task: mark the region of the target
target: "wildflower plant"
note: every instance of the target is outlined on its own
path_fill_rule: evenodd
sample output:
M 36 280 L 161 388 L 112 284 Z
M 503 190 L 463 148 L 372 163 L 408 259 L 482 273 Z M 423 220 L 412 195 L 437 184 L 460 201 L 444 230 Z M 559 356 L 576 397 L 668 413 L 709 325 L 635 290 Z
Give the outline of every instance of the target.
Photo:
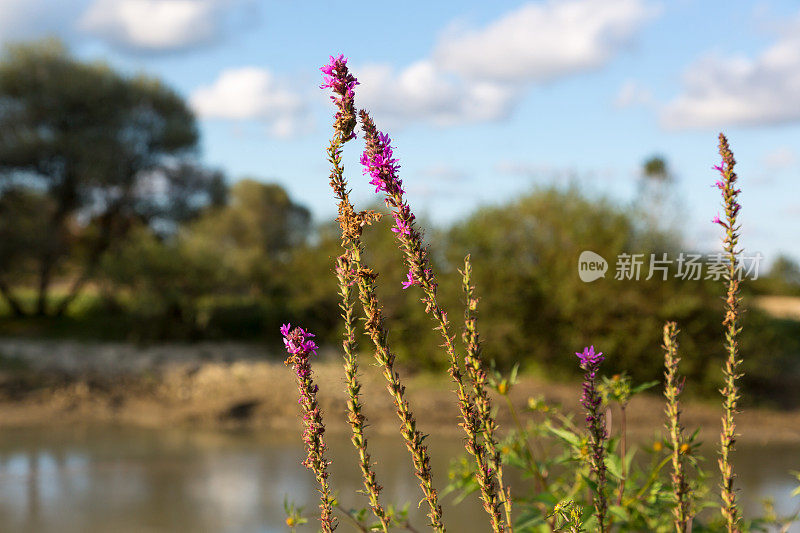
M 669 435 L 672 453 L 672 488 L 675 501 L 675 506 L 673 511 L 675 519 L 675 529 L 677 533 L 685 533 L 688 529 L 692 516 L 691 492 L 689 487 L 685 465 L 685 457 L 689 455 L 691 448 L 684 435 L 684 430 L 680 420 L 681 413 L 679 397 L 683 389 L 684 380 L 679 377 L 678 370 L 680 359 L 678 355 L 677 326 L 676 322 L 667 322 L 664 327 L 663 346 L 665 353 L 665 387 L 664 394 L 667 401 L 665 411 L 667 419 L 666 427 Z
M 423 241 L 422 233 L 416 228 L 415 217 L 405 198 L 401 180 L 398 175 L 399 166 L 388 135 L 379 131 L 368 113 L 363 110 L 359 113 L 366 146 L 361 158 L 365 173 L 373 179 L 369 182 L 376 187 L 376 191 L 385 193 L 385 203 L 391 210 L 396 225 L 391 229 L 396 236 L 404 255 L 408 269 L 407 280 L 402 284 L 405 289 L 417 284 L 423 289 L 425 310 L 433 319 L 442 336 L 444 349 L 449 363 L 448 372 L 456 388 L 456 396 L 462 419 L 461 425 L 467 436 L 466 449 L 477 461 L 477 477 L 485 510 L 489 514 L 493 532 L 502 532 L 504 528 L 500 509 L 501 505 L 495 476 L 496 468 L 492 468 L 481 434 L 481 422 L 473 399 L 467 390 L 456 353 L 455 340 L 446 311 L 441 307 L 437 298 L 437 286 L 429 259 L 428 250 Z M 472 352 L 472 364 L 480 366 L 477 352 Z
M 475 288 L 472 284 L 472 267 L 469 253 L 465 258 L 464 270 L 462 272 L 462 286 L 465 296 L 465 322 L 462 339 L 466 348 L 465 364 L 467 373 L 470 379 L 475 400 L 476 413 L 480 426 L 485 445 L 489 468 L 494 471 L 497 482 L 497 496 L 503 507 L 505 516 L 506 528 L 509 532 L 513 532 L 513 524 L 511 508 L 511 489 L 505 485 L 503 478 L 503 466 L 496 434 L 497 424 L 492 411 L 491 399 L 488 394 L 487 375 L 480 354 L 480 340 L 477 324 L 477 313 L 478 299 L 475 295 Z
M 581 533 L 586 530 L 582 527 L 582 513 L 580 507 L 572 500 L 567 500 L 557 504 L 554 509 L 552 515 L 555 519 L 554 523 L 555 527 L 554 531 L 562 531 L 572 533 Z
M 291 533 L 295 533 L 297 527 L 307 523 L 307 519 L 302 516 L 303 508 L 295 506 L 295 504 L 291 502 L 286 498 L 284 498 L 284 511 L 286 515 L 285 522 Z
M 715 185 L 721 192 L 725 214 L 723 220 L 716 216 L 714 221 L 724 229 L 723 247 L 727 258 L 727 270 L 724 277 L 727 288 L 723 326 L 725 327 L 725 347 L 727 355 L 723 371 L 724 375 L 724 385 L 721 391 L 724 411 L 720 439 L 719 466 L 721 474 L 721 486 L 722 512 L 728 533 L 740 531 L 740 519 L 734 486 L 735 476 L 730 456 L 734 449 L 736 438 L 735 416 L 740 395 L 737 381 L 741 377 L 738 338 L 741 328 L 739 321 L 740 304 L 738 271 L 736 257 L 739 252 L 738 245 L 740 227 L 737 220 L 741 207 L 738 201 L 737 175 L 734 171 L 735 160 L 725 135 L 719 134 L 719 152 L 722 159 L 721 163 L 714 168 L 721 174 Z
M 425 436 L 416 428 L 416 420 L 405 396 L 405 389 L 394 366 L 395 355 L 391 351 L 375 284 L 376 273 L 364 265 L 361 255 L 363 246 L 361 236 L 364 227 L 378 219 L 379 215 L 371 211 L 356 212 L 350 200 L 341 159 L 341 150 L 344 143 L 354 138 L 355 118 L 353 87 L 358 83 L 347 68 L 347 60 L 340 55 L 321 68 L 325 76 L 324 88 L 328 87 L 334 90 L 333 100 L 337 108 L 334 125 L 334 134 L 328 149 L 328 157 L 332 167 L 330 183 L 338 202 L 339 212 L 338 221 L 342 232 L 341 239 L 347 263 L 353 274 L 365 317 L 364 327 L 375 348 L 375 358 L 382 368 L 401 423 L 401 434 L 412 457 L 412 462 L 425 499 L 428 503 L 430 524 L 435 531 L 445 531 L 437 490 L 433 486 L 429 453 L 424 442 Z
M 379 495 L 382 488 L 376 481 L 376 475 L 372 465 L 365 434 L 365 425 L 366 418 L 362 411 L 362 404 L 360 398 L 361 386 L 358 379 L 358 365 L 356 353 L 357 348 L 354 309 L 354 299 L 352 286 L 355 280 L 347 258 L 344 254 L 338 258 L 336 268 L 341 300 L 340 306 L 344 325 L 344 337 L 342 342 L 348 398 L 347 402 L 348 414 L 348 421 L 352 430 L 352 442 L 358 452 L 358 463 L 361 470 L 364 485 L 373 513 L 378 520 L 383 531 L 388 532 L 390 519 L 380 502 Z
M 320 498 L 320 521 L 323 532 L 330 533 L 336 529 L 337 522 L 333 515 L 335 500 L 328 481 L 328 462 L 325 458 L 326 447 L 323 436 L 325 429 L 317 399 L 318 386 L 314 384 L 310 359 L 316 354 L 317 346 L 313 339 L 314 335 L 299 327 L 291 328 L 291 324 L 285 324 L 280 329 L 289 357 L 285 360 L 286 365 L 291 366 L 296 376 L 299 392 L 299 403 L 302 409 L 304 426 L 303 439 L 308 455 L 302 464 L 313 472 L 319 486 Z
M 658 384 L 658 382 L 653 381 L 634 386 L 631 379 L 626 373 L 614 375 L 610 378 L 604 376 L 598 388 L 606 404 L 613 402 L 619 406 L 620 416 L 620 437 L 621 477 L 616 499 L 617 505 L 621 504 L 625 491 L 629 458 L 627 440 L 627 407 L 632 397 Z
M 363 173 L 383 200 L 393 220 L 391 231 L 400 250 L 406 279 L 392 281 L 402 290 L 421 291 L 420 299 L 440 336 L 443 355 L 455 393 L 467 455 L 452 462 L 446 493 L 455 493 L 457 503 L 476 491 L 488 516 L 487 528 L 495 533 L 613 531 L 760 531 L 771 525 L 785 532 L 800 514 L 779 518 L 771 511 L 763 518 L 743 521 L 736 498 L 731 454 L 734 449 L 741 360 L 738 349 L 740 302 L 737 264 L 740 209 L 734 159 L 724 135 L 719 137 L 722 162 L 717 168 L 725 215 L 713 220 L 725 229 L 724 248 L 727 258 L 725 316 L 724 320 L 726 357 L 723 369 L 723 411 L 719 465 L 722 478 L 719 500 L 713 498 L 700 464 L 698 432 L 686 433 L 681 420 L 680 398 L 684 383 L 679 373 L 678 324 L 667 321 L 663 333 L 666 435 L 645 446 L 628 446 L 626 409 L 631 400 L 657 382 L 635 384 L 625 373 L 606 378 L 599 373 L 606 356 L 591 346 L 576 354 L 583 374 L 582 392 L 570 410 L 541 396 L 527 399 L 527 410 L 521 411 L 511 393 L 519 378 L 517 364 L 507 376 L 482 360 L 477 314 L 479 300 L 472 279 L 472 261 L 468 254 L 460 271 L 465 307 L 461 346 L 438 295 L 438 283 L 423 234 L 407 201 L 391 137 L 379 129 L 368 112 L 355 106 L 357 80 L 347 67 L 347 59 L 339 54 L 322 67 L 324 89 L 331 89 L 334 107 L 333 134 L 326 152 L 331 166 L 330 184 L 337 202 L 342 251 L 333 266 L 337 277 L 344 330 L 342 348 L 347 399 L 347 415 L 368 507 L 346 511 L 337 503 L 328 479 L 324 429 L 310 363 L 317 349 L 310 332 L 286 325 L 280 329 L 298 382 L 307 456 L 303 463 L 314 473 L 320 494 L 320 524 L 325 533 L 336 529 L 335 509 L 359 531 L 417 530 L 410 524 L 407 509 L 381 503 L 382 492 L 368 447 L 366 417 L 361 393 L 357 339 L 362 332 L 369 338 L 374 358 L 384 378 L 398 417 L 400 434 L 409 452 L 426 507 L 431 530 L 445 532 L 441 498 L 433 483 L 430 454 L 411 407 L 388 339 L 389 327 L 376 291 L 378 274 L 364 261 L 363 231 L 382 216 L 374 210 L 357 210 L 351 200 L 341 154 L 346 144 L 361 135 L 365 146 L 359 157 Z M 293 530 L 305 521 L 299 508 L 286 504 L 287 524 Z M 504 404 L 512 423 L 507 429 L 500 426 L 493 397 Z M 515 484 L 513 495 L 508 478 L 512 468 L 533 482 L 527 487 Z M 701 512 L 708 507 L 720 507 L 720 518 L 709 518 Z M 611 409 L 619 409 L 621 422 L 611 427 Z M 583 415 L 576 419 L 574 407 L 582 407 Z M 370 524 L 369 513 L 378 521 Z
M 600 533 L 607 532 L 607 521 L 606 466 L 605 462 L 607 433 L 601 395 L 598 389 L 598 373 L 600 365 L 605 359 L 602 352 L 596 352 L 593 345 L 576 354 L 579 359 L 581 368 L 584 372 L 583 391 L 581 398 L 581 403 L 585 410 L 585 419 L 589 437 L 590 450 L 588 456 L 590 468 L 594 483 L 594 494 L 593 503 Z

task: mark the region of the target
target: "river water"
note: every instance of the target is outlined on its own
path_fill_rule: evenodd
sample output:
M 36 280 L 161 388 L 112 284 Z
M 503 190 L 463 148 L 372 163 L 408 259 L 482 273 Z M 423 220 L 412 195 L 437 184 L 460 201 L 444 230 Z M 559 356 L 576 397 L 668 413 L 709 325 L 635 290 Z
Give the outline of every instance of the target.
M 298 435 L 266 433 L 171 429 L 163 430 L 102 427 L 4 429 L 0 434 L 0 531 L 48 533 L 97 532 L 221 532 L 244 533 L 285 531 L 283 504 L 285 496 L 305 507 L 309 515 L 315 511 L 316 499 L 312 477 L 300 464 L 303 454 Z M 800 468 L 800 445 L 775 445 L 756 447 L 741 447 L 736 458 L 745 513 L 759 511 L 761 497 L 773 496 L 778 512 L 790 512 L 800 501 L 789 496 L 796 483 L 787 471 Z M 371 452 L 380 461 L 376 468 L 386 501 L 418 503 L 420 493 L 411 471 L 408 455 L 398 438 L 383 437 L 370 439 Z M 354 493 L 361 487 L 353 451 L 346 436 L 330 436 L 331 480 L 340 493 L 343 505 L 362 505 L 363 497 Z M 477 503 L 470 500 L 455 506 L 445 497 L 444 519 L 451 532 L 488 531 L 485 515 Z M 461 454 L 463 447 L 458 437 L 430 440 L 438 488 L 445 487 L 448 460 Z M 415 510 L 413 521 L 419 531 L 424 531 L 424 512 Z M 317 531 L 313 520 L 299 531 Z M 354 531 L 343 519 L 339 531 Z

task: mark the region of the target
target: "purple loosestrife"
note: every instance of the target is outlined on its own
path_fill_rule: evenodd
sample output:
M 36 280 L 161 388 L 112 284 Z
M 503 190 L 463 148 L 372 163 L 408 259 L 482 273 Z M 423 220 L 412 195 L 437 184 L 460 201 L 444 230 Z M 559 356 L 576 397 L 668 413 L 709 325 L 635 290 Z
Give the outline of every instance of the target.
M 493 532 L 505 531 L 500 510 L 501 504 L 498 497 L 495 470 L 489 467 L 486 449 L 480 438 L 481 424 L 475 405 L 464 385 L 447 315 L 437 301 L 437 286 L 430 265 L 427 248 L 423 243 L 422 235 L 415 225 L 415 217 L 404 197 L 402 182 L 398 175 L 399 165 L 394 155 L 391 140 L 387 134 L 378 131 L 372 119 L 367 112 L 362 110 L 359 115 L 366 146 L 361 158 L 364 174 L 371 176 L 370 183 L 376 187 L 376 192 L 384 192 L 386 206 L 391 209 L 395 224 L 393 230 L 404 254 L 408 269 L 407 280 L 402 283 L 404 289 L 418 284 L 424 292 L 425 310 L 435 321 L 443 339 L 443 345 L 449 361 L 449 373 L 456 387 L 456 393 L 462 418 L 461 424 L 467 436 L 465 448 L 476 459 L 478 480 L 485 509 L 489 515 Z
M 490 468 L 496 472 L 498 498 L 504 509 L 505 513 L 506 529 L 509 533 L 513 533 L 510 488 L 505 486 L 503 480 L 503 467 L 495 433 L 497 426 L 496 421 L 492 413 L 491 399 L 487 393 L 487 378 L 481 358 L 481 350 L 479 333 L 477 327 L 477 313 L 478 299 L 475 295 L 475 288 L 471 282 L 472 268 L 469 255 L 467 255 L 462 273 L 462 286 L 466 300 L 464 329 L 462 339 L 466 347 L 465 366 L 472 385 L 478 417 L 486 448 L 486 454 Z
M 359 83 L 355 77 L 350 73 L 347 67 L 347 59 L 340 54 L 336 57 L 330 55 L 330 62 L 319 69 L 323 72 L 323 83 L 319 88 L 331 88 L 334 93 L 331 97 L 337 109 L 334 118 L 334 128 L 340 133 L 343 142 L 355 137 L 354 131 L 357 121 L 354 105 L 354 89 Z
M 606 522 L 607 502 L 605 491 L 606 480 L 605 449 L 607 437 L 605 414 L 602 408 L 602 397 L 597 388 L 597 373 L 601 364 L 605 359 L 602 352 L 595 352 L 594 347 L 590 345 L 581 353 L 576 352 L 580 362 L 580 366 L 584 373 L 583 389 L 580 401 L 586 412 L 585 419 L 589 435 L 590 454 L 589 459 L 590 470 L 595 479 L 594 504 L 598 525 L 598 530 L 603 533 L 609 530 Z
M 349 198 L 349 194 L 341 160 L 341 145 L 353 137 L 354 123 L 340 117 L 355 117 L 352 98 L 346 98 L 347 89 L 342 96 L 342 88 L 354 80 L 348 71 L 344 59 L 332 58 L 337 65 L 328 76 L 334 76 L 341 81 L 331 80 L 330 86 L 343 98 L 333 98 L 339 110 L 334 126 L 334 135 L 328 149 L 328 159 L 332 166 L 330 184 L 338 201 L 338 220 L 342 233 L 341 241 L 350 270 L 354 272 L 358 294 L 365 316 L 365 329 L 375 347 L 375 357 L 381 367 L 401 423 L 400 432 L 412 457 L 412 462 L 422 491 L 430 509 L 430 524 L 434 531 L 441 532 L 446 531 L 442 522 L 442 510 L 438 500 L 438 491 L 433 487 L 429 453 L 424 443 L 425 436 L 416 428 L 416 420 L 405 395 L 405 389 L 393 365 L 395 357 L 390 348 L 381 308 L 377 296 L 375 282 L 376 274 L 363 264 L 361 257 L 363 247 L 361 234 L 365 226 L 381 217 L 372 211 L 356 212 Z
M 292 329 L 290 324 L 286 324 L 279 328 L 289 355 L 285 363 L 293 368 L 296 375 L 300 396 L 299 401 L 303 414 L 304 433 L 303 437 L 308 457 L 301 463 L 313 472 L 319 485 L 321 514 L 320 519 L 322 530 L 326 533 L 336 530 L 336 520 L 332 515 L 335 502 L 328 481 L 327 467 L 329 463 L 324 456 L 326 448 L 323 437 L 325 429 L 316 396 L 319 387 L 313 383 L 312 370 L 310 360 L 311 356 L 316 354 L 317 347 L 312 338 L 315 336 L 299 327 Z
M 437 306 L 435 297 L 436 283 L 429 264 L 427 248 L 423 244 L 422 233 L 416 228 L 414 215 L 404 197 L 403 183 L 398 174 L 400 166 L 394 155 L 390 137 L 386 134 L 378 131 L 371 117 L 362 109 L 360 115 L 366 146 L 360 160 L 365 174 L 372 178 L 370 183 L 376 187 L 376 193 L 381 192 L 385 195 L 385 203 L 390 210 L 395 222 L 393 230 L 405 255 L 408 268 L 407 281 L 403 281 L 403 289 L 414 285 L 420 285 L 426 293 L 426 312 L 431 312 Z M 437 316 L 444 311 L 438 310 L 433 314 Z
M 362 405 L 359 397 L 361 386 L 358 380 L 358 366 L 356 354 L 357 345 L 356 340 L 353 291 L 352 287 L 355 282 L 354 274 L 346 255 L 342 255 L 337 260 L 336 271 L 340 294 L 342 301 L 340 305 L 345 328 L 343 343 L 344 361 L 348 398 L 347 404 L 348 412 L 348 420 L 351 426 L 352 434 L 351 440 L 357 451 L 359 464 L 362 474 L 365 491 L 369 499 L 370 505 L 384 532 L 388 533 L 390 518 L 386 514 L 379 501 L 379 495 L 382 488 L 377 482 L 367 445 L 367 439 L 364 432 L 366 418 L 362 412 Z
M 676 322 L 667 322 L 664 327 L 663 334 L 663 348 L 665 352 L 665 389 L 664 394 L 667 401 L 665 411 L 667 418 L 666 428 L 669 433 L 672 449 L 672 462 L 673 470 L 671 478 L 675 503 L 673 510 L 676 533 L 686 533 L 691 518 L 691 496 L 685 473 L 683 456 L 688 450 L 688 446 L 685 442 L 684 431 L 680 421 L 681 414 L 679 397 L 683 388 L 684 380 L 679 378 L 678 371 L 679 362 L 677 337 L 678 331 Z
M 737 222 L 737 217 L 741 207 L 737 200 L 740 189 L 736 188 L 737 176 L 734 170 L 735 160 L 725 135 L 719 134 L 719 152 L 723 162 L 714 167 L 721 175 L 715 185 L 721 190 L 725 215 L 723 221 L 717 216 L 713 221 L 725 229 L 723 245 L 728 265 L 725 280 L 727 288 L 724 319 L 726 359 L 723 371 L 724 386 L 721 390 L 724 411 L 720 439 L 721 444 L 718 462 L 721 474 L 721 512 L 725 520 L 728 533 L 740 532 L 740 518 L 734 486 L 735 476 L 730 456 L 734 449 L 736 434 L 735 416 L 740 395 L 737 381 L 741 376 L 739 368 L 741 364 L 738 347 L 738 336 L 741 330 L 739 322 L 739 309 L 740 305 L 738 272 L 736 258 L 740 227 Z

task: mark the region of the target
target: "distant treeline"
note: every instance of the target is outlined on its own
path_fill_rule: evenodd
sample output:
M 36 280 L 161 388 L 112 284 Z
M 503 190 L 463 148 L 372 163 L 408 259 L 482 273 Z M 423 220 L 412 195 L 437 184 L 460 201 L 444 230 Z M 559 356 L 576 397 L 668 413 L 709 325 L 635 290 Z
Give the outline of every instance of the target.
M 341 250 L 334 222 L 313 225 L 310 213 L 277 185 L 246 178 L 230 185 L 221 173 L 196 164 L 198 134 L 194 116 L 180 97 L 154 79 L 122 76 L 103 65 L 77 62 L 57 42 L 9 48 L 0 66 L 0 334 L 39 335 L 136 341 L 236 339 L 278 343 L 281 323 L 302 323 L 326 343 L 339 344 L 338 300 L 333 265 Z M 712 393 L 719 385 L 722 322 L 721 283 L 680 278 L 673 262 L 664 281 L 659 274 L 647 282 L 645 265 L 640 280 L 614 280 L 615 263 L 619 254 L 667 254 L 673 259 L 685 251 L 677 232 L 642 213 L 659 213 L 659 205 L 623 207 L 570 187 L 540 189 L 500 206 L 482 208 L 448 227 L 429 230 L 442 300 L 454 323 L 463 311 L 459 269 L 466 253 L 471 253 L 480 305 L 480 323 L 485 356 L 505 368 L 515 363 L 557 377 L 575 374 L 575 350 L 592 343 L 605 353 L 610 373 L 627 371 L 638 381 L 660 378 L 663 362 L 658 345 L 664 320 L 676 320 L 682 327 L 683 372 L 698 394 Z M 391 341 L 405 365 L 431 369 L 443 367 L 438 336 L 418 304 L 418 287 L 400 288 L 406 274 L 387 222 L 366 229 L 366 259 L 376 269 L 386 316 L 393 324 Z M 746 384 L 751 396 L 791 405 L 799 400 L 795 384 L 800 374 L 800 322 L 774 319 L 750 307 L 742 343 Z M 752 292 L 800 295 L 800 268 L 785 258 L 773 262 L 772 274 L 744 287 Z M 578 256 L 589 249 L 610 262 L 606 277 L 587 283 L 578 277 Z M 662 192 L 669 182 L 663 161 L 650 171 Z M 650 195 L 663 207 L 662 199 L 643 189 L 645 202 Z M 327 188 L 327 176 L 320 176 L 319 188 Z
M 459 272 L 465 252 L 471 253 L 480 301 L 480 322 L 485 355 L 505 368 L 515 363 L 560 378 L 574 373 L 573 347 L 593 342 L 609 354 L 608 369 L 611 373 L 627 371 L 637 380 L 659 379 L 662 370 L 658 342 L 662 322 L 670 318 L 684 325 L 681 346 L 685 372 L 698 393 L 711 393 L 716 389 L 722 348 L 718 341 L 722 317 L 720 283 L 709 280 L 681 280 L 672 264 L 665 282 L 660 273 L 647 282 L 647 264 L 638 280 L 615 280 L 615 258 L 624 253 L 677 257 L 682 250 L 668 235 L 637 223 L 636 211 L 584 196 L 576 189 L 544 189 L 502 206 L 481 209 L 448 228 L 430 231 L 428 237 L 435 245 L 441 295 L 454 321 L 463 311 Z M 278 328 L 284 322 L 303 323 L 326 343 L 339 344 L 338 305 L 333 264 L 341 249 L 333 222 L 313 227 L 308 211 L 291 200 L 281 186 L 243 179 L 233 185 L 224 205 L 209 205 L 168 233 L 138 222 L 104 252 L 90 279 L 62 317 L 14 317 L 6 303 L 2 331 L 7 334 L 34 334 L 147 342 L 170 340 L 233 339 L 279 344 Z M 405 274 L 388 220 L 366 230 L 368 262 L 380 272 L 379 286 L 387 317 L 394 324 L 392 341 L 404 364 L 425 369 L 443 368 L 436 333 L 418 304 L 416 287 L 401 289 Z M 793 402 L 800 368 L 800 323 L 772 318 L 752 307 L 747 311 L 742 350 L 748 355 L 745 382 L 752 393 L 780 402 Z M 750 285 L 750 292 L 797 294 L 797 267 L 785 258 L 777 262 L 771 274 Z M 63 260 L 50 300 L 58 302 L 85 268 L 86 257 L 77 251 Z M 607 276 L 587 284 L 578 277 L 578 256 L 589 249 L 610 261 Z M 15 292 L 24 308 L 34 310 L 36 270 L 17 270 Z M 77 233 L 94 230 L 90 224 Z

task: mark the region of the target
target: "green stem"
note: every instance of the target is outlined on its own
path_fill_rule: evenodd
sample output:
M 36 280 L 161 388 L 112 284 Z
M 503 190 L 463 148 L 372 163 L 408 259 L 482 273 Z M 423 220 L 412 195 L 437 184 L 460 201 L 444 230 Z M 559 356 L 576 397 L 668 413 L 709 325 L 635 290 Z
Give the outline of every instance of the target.
M 623 498 L 627 477 L 627 464 L 626 460 L 627 454 L 627 438 L 626 415 L 626 404 L 620 404 L 621 412 L 621 477 L 618 496 L 617 499 L 617 505 L 621 504 Z

